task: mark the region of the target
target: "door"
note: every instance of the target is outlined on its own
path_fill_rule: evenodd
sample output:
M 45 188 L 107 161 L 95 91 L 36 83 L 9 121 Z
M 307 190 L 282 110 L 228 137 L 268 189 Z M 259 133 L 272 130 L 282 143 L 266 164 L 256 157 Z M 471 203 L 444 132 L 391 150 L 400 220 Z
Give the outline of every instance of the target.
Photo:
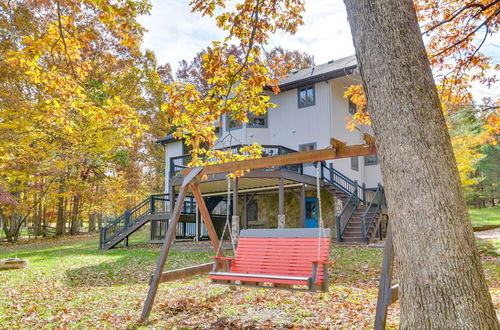
M 318 202 L 317 198 L 313 197 L 309 197 L 305 199 L 305 213 L 306 211 L 305 220 L 305 227 L 308 228 L 317 228 L 318 226 Z

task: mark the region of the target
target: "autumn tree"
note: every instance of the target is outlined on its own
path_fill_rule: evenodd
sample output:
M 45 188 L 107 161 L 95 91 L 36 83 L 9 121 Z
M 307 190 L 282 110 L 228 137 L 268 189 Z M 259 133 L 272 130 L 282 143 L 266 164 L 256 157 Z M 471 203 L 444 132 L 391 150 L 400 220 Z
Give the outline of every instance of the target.
M 58 232 L 62 233 L 64 219 L 71 215 L 71 232 L 76 233 L 80 227 L 82 203 L 97 191 L 104 191 L 97 186 L 102 179 L 116 179 L 120 177 L 117 172 L 120 156 L 140 135 L 143 126 L 133 104 L 137 103 L 137 70 L 134 64 L 141 55 L 138 49 L 143 30 L 136 20 L 137 15 L 148 12 L 149 4 L 145 1 L 130 1 L 113 3 L 88 1 L 19 1 L 0 3 L 0 28 L 2 32 L 0 62 L 2 92 L 0 96 L 0 166 L 3 175 L 0 181 L 18 202 L 15 206 L 3 207 L 2 213 L 9 232 L 8 239 L 15 240 L 21 226 L 41 203 L 58 200 Z M 55 199 L 46 198 L 48 194 L 57 195 Z M 72 212 L 63 212 L 69 205 Z

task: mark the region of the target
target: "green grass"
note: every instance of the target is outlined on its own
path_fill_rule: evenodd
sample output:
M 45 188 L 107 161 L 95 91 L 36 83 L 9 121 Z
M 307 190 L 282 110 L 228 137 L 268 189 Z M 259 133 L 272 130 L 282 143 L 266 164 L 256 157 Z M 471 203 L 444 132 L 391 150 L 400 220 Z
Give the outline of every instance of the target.
M 248 289 L 232 289 L 225 286 L 210 285 L 205 276 L 200 276 L 187 280 L 161 284 L 149 322 L 143 325 L 137 323 L 148 288 L 147 282 L 154 269 L 161 246 L 140 244 L 147 240 L 148 231 L 141 231 L 130 239 L 131 246 L 126 249 L 120 248 L 107 251 L 98 251 L 97 236 L 85 236 L 38 240 L 22 245 L 0 245 L 0 258 L 19 257 L 28 260 L 29 266 L 23 270 L 0 271 L 0 328 L 192 328 L 196 327 L 217 328 L 292 328 L 316 328 L 321 327 L 350 328 L 355 324 L 357 328 L 370 328 L 373 320 L 383 250 L 374 248 L 332 247 L 331 258 L 336 264 L 330 268 L 330 292 L 318 294 Z M 499 275 L 497 268 L 499 259 L 491 244 L 482 242 L 480 246 L 486 275 L 493 296 L 497 302 L 500 295 Z M 174 246 L 166 265 L 170 269 L 205 262 L 214 252 L 194 250 L 179 252 L 183 245 L 179 244 Z M 398 305 L 392 307 L 388 318 L 389 328 L 397 327 Z
M 497 225 L 500 225 L 500 206 L 494 206 L 496 207 L 482 208 L 479 209 L 475 208 L 469 209 L 469 212 L 473 226 Z

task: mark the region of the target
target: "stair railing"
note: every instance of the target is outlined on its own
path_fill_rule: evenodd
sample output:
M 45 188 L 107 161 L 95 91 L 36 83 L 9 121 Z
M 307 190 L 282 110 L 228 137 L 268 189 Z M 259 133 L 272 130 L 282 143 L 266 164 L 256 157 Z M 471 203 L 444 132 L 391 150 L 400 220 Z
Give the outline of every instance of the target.
M 333 168 L 331 162 L 329 168 L 323 160 L 321 163 L 321 178 L 337 188 L 346 194 L 349 195 L 356 191 L 358 200 L 365 204 L 366 200 L 366 188 L 364 184 L 360 185 L 355 181 L 352 180 L 337 170 Z
M 372 225 L 382 206 L 383 194 L 383 186 L 379 183 L 375 192 L 368 206 L 363 214 L 361 218 L 362 219 L 361 224 L 361 230 L 363 239 L 366 243 L 368 240 L 368 235 Z M 368 217 L 368 222 L 366 221 Z
M 102 248 L 108 243 L 123 233 L 127 231 L 127 229 L 138 223 L 143 217 L 152 214 L 163 214 L 168 213 L 170 200 L 169 194 L 164 193 L 162 194 L 154 194 L 145 199 L 129 210 L 127 210 L 122 214 L 104 226 L 100 228 L 100 248 Z M 196 203 L 193 196 L 187 196 L 184 201 L 182 212 L 184 214 L 192 214 L 196 212 Z
M 359 203 L 358 202 L 358 193 L 357 188 L 351 193 L 349 198 L 343 207 L 340 213 L 336 217 L 336 221 L 337 241 L 339 242 L 342 240 L 345 230 L 351 220 L 354 213 L 358 208 Z M 342 225 L 341 221 L 342 218 L 349 208 L 351 208 L 351 211 L 347 217 L 347 221 Z

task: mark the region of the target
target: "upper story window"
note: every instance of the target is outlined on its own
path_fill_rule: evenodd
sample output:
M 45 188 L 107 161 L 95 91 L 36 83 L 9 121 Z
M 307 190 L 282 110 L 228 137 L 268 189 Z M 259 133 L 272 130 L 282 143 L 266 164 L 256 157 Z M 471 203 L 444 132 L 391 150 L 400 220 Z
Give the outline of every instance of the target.
M 257 115 L 252 113 L 248 113 L 248 118 L 249 120 L 247 124 L 247 127 L 252 128 L 267 128 L 268 126 L 268 122 L 267 113 L 265 114 Z
M 234 119 L 228 114 L 227 116 L 226 114 L 226 131 L 228 131 L 236 129 L 242 128 L 242 124 L 236 120 Z
M 366 155 L 368 156 L 364 156 L 364 165 L 367 166 L 374 165 L 378 165 L 379 163 L 378 159 L 378 155 Z
M 315 90 L 314 85 L 313 85 L 301 88 L 298 89 L 298 107 L 301 108 L 311 106 L 315 104 Z
M 348 109 L 349 113 L 353 115 L 356 114 L 357 110 L 357 108 L 356 104 L 354 104 L 349 98 L 348 105 L 349 103 L 348 107 L 349 107 Z

